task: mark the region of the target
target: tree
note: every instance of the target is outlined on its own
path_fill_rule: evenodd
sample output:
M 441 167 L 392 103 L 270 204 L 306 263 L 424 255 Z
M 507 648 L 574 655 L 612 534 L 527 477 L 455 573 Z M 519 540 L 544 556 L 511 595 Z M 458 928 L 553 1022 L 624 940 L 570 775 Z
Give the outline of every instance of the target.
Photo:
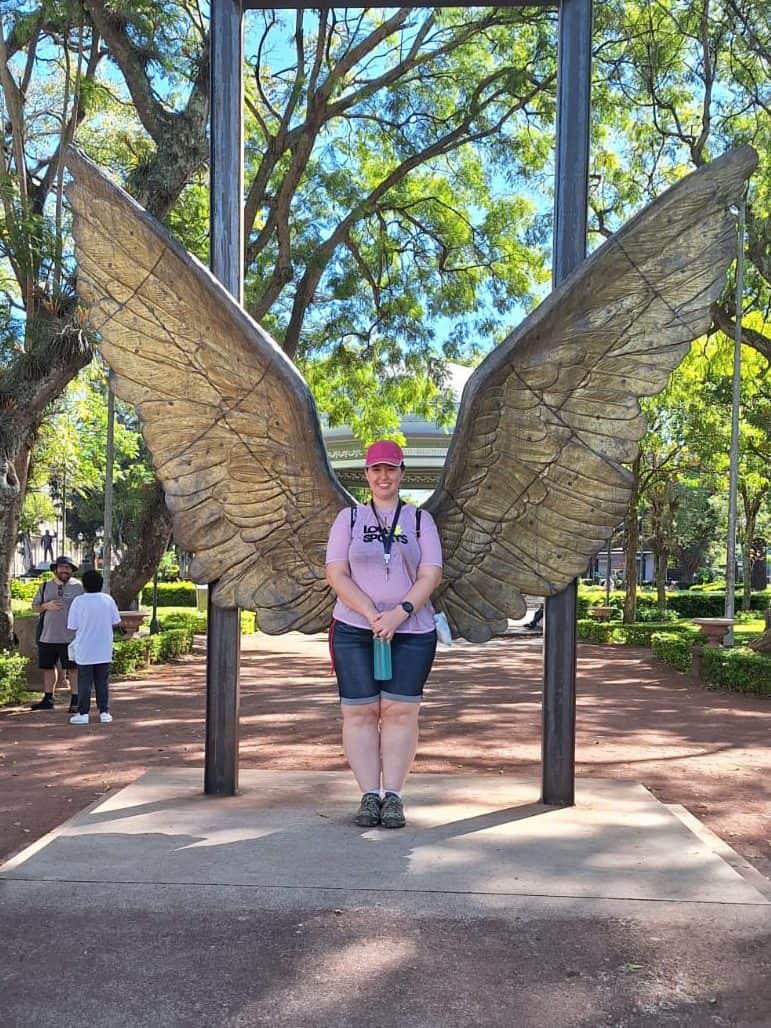
M 0 404 L 3 414 L 0 430 L 0 646 L 12 640 L 9 577 L 33 446 L 50 404 L 93 356 L 77 303 L 73 269 L 66 247 L 62 151 L 85 127 L 87 117 L 100 118 L 100 136 L 116 107 L 110 83 L 97 77 L 107 44 L 122 54 L 129 83 L 142 83 L 135 71 L 154 61 L 182 19 L 173 4 L 160 10 L 157 5 L 110 5 L 44 0 L 20 4 L 0 18 L 0 99 L 4 129 L 0 183 L 0 264 L 2 268 Z M 186 67 L 194 72 L 186 109 L 175 113 L 151 91 L 142 97 L 147 134 L 163 144 L 154 152 L 140 139 L 129 178 L 141 203 L 162 218 L 206 154 L 207 78 L 203 39 L 199 55 L 188 50 Z M 148 49 L 141 41 L 138 26 L 158 42 Z M 124 162 L 133 142 L 131 131 L 121 141 Z M 107 147 L 117 154 L 115 135 L 108 133 Z M 163 72 L 172 83 L 175 69 L 167 62 Z
M 728 483 L 732 397 L 733 343 L 719 334 L 710 340 L 696 344 L 673 378 L 672 394 L 676 399 L 679 430 L 688 440 L 689 449 L 699 459 L 703 484 L 717 494 L 727 494 Z M 742 350 L 742 375 L 740 399 L 738 492 L 743 573 L 743 609 L 750 609 L 752 545 L 757 533 L 758 520 L 769 507 L 771 496 L 771 371 L 768 361 L 755 349 L 745 346 Z M 750 320 L 757 324 L 761 321 L 756 317 Z

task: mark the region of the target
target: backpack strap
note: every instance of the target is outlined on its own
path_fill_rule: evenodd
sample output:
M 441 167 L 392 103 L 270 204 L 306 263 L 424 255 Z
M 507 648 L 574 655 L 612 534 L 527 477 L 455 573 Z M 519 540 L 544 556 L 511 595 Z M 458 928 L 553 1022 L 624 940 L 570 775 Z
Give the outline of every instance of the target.
M 350 528 L 352 532 L 356 522 L 358 509 L 357 505 L 352 505 L 350 508 Z
M 421 520 L 422 508 L 417 508 L 415 517 L 416 539 L 420 540 L 421 528 Z

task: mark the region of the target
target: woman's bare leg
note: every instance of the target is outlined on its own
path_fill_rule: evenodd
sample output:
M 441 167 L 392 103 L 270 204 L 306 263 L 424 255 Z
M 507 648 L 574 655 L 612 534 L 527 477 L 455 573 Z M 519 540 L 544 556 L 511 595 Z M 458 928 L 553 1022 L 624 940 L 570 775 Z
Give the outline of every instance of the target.
M 371 791 L 380 792 L 380 741 L 379 737 L 380 701 L 376 700 L 371 703 L 358 705 L 342 704 L 343 726 L 343 746 L 346 757 L 362 793 Z
M 380 745 L 383 787 L 385 791 L 401 792 L 415 756 L 418 740 L 419 702 L 406 702 L 383 699 L 380 705 L 381 710 Z

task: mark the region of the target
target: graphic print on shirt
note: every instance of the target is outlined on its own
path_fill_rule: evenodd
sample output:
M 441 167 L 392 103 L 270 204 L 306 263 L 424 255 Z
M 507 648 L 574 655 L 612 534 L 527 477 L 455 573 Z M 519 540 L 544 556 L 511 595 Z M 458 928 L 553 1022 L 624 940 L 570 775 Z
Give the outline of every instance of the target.
M 386 538 L 387 534 L 384 528 L 377 524 L 371 525 L 365 523 L 362 527 L 362 534 L 363 542 L 367 543 L 378 542 L 384 543 Z M 407 534 L 398 526 L 393 538 L 395 542 L 400 542 L 406 544 L 409 542 Z

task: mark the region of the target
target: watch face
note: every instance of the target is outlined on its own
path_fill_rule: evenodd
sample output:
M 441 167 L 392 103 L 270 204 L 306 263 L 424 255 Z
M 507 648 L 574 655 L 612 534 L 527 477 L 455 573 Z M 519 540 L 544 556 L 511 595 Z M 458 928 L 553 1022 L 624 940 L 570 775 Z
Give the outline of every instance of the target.
M 410 602 L 406 601 L 400 604 L 407 614 L 412 614 L 414 610 L 414 606 Z

